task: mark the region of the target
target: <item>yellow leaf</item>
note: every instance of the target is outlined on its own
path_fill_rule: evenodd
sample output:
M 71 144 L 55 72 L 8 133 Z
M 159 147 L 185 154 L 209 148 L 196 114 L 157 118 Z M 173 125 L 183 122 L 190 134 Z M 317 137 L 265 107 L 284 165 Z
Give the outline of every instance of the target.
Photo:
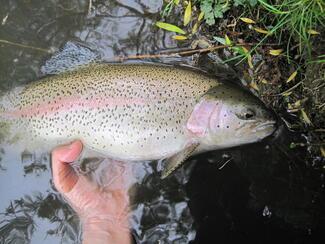
M 175 32 L 181 34 L 186 34 L 186 32 L 180 28 L 174 25 L 168 23 L 160 22 L 156 22 L 156 26 L 162 29 L 169 30 L 167 31 Z
M 191 2 L 190 0 L 185 10 L 184 17 L 184 26 L 188 25 L 189 21 L 190 23 L 192 11 L 191 5 Z
M 268 81 L 267 80 L 263 78 L 261 81 L 263 84 L 268 84 Z
M 197 24 L 196 22 L 192 29 L 192 34 L 196 33 L 198 29 L 199 23 L 198 21 Z
M 231 44 L 232 46 L 232 43 L 228 36 L 225 34 L 225 44 L 230 46 Z
M 185 40 L 188 38 L 186 36 L 180 35 L 176 35 L 172 36 L 173 39 L 178 40 Z
M 253 69 L 254 67 L 252 63 L 252 58 L 250 54 L 247 55 L 247 60 L 250 68 Z
M 296 108 L 297 108 L 301 106 L 301 100 L 297 100 L 299 101 L 297 101 L 292 105 Z
M 239 19 L 248 24 L 253 24 L 257 23 L 253 20 L 252 19 L 243 17 L 244 18 L 241 18 Z
M 272 56 L 277 56 L 281 54 L 283 51 L 283 49 L 277 49 L 275 50 L 269 50 L 269 54 L 274 55 Z
M 201 11 L 198 17 L 198 21 L 201 21 L 202 20 L 204 16 L 204 12 Z
M 304 109 L 301 109 L 301 114 L 302 118 L 305 122 L 305 123 L 309 125 L 312 124 L 309 118 L 305 112 Z
M 248 49 L 243 46 L 244 47 L 241 47 L 245 54 L 247 54 L 249 52 Z
M 291 92 L 285 92 L 281 94 L 286 97 L 287 96 L 289 96 L 293 93 Z
M 252 58 L 250 54 L 249 53 L 248 49 L 244 47 L 241 47 L 241 48 L 246 55 L 247 57 L 248 64 L 251 69 L 253 69 L 254 65 L 253 67 L 252 61 Z
M 320 148 L 320 149 L 322 157 L 325 157 L 325 149 L 322 145 Z
M 295 79 L 296 75 L 297 75 L 297 71 L 296 71 L 292 73 L 287 80 L 286 83 L 288 83 L 294 79 Z
M 321 34 L 317 31 L 312 29 L 310 29 L 306 32 L 312 35 L 316 35 Z
M 181 0 L 174 0 L 175 5 L 178 5 L 180 1 Z
M 254 82 L 251 82 L 249 83 L 250 87 L 257 91 L 259 91 L 259 89 L 256 83 L 257 82 L 252 81 Z
M 266 30 L 256 27 L 257 28 L 254 28 L 255 31 L 261 33 L 266 34 L 270 34 L 270 32 Z

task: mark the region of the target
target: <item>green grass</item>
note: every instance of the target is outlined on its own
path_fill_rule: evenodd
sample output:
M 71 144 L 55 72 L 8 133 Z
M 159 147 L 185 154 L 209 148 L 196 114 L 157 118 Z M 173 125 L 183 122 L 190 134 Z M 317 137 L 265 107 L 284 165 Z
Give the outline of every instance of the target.
M 258 0 L 259 4 L 269 13 L 268 17 L 261 19 L 265 21 L 272 20 L 270 24 L 273 26 L 270 31 L 276 35 L 279 43 L 287 43 L 287 53 L 289 53 L 292 47 L 296 44 L 299 49 L 299 54 L 306 54 L 310 59 L 312 47 L 312 32 L 317 31 L 321 31 L 325 26 L 324 22 L 325 20 L 325 0 L 275 0 L 273 5 L 264 0 Z
M 212 26 L 216 24 L 216 20 L 226 17 L 226 13 L 237 8 L 241 14 L 236 17 L 247 17 L 256 20 L 258 27 L 263 27 L 270 31 L 268 35 L 263 36 L 257 41 L 257 45 L 251 49 L 251 53 L 261 44 L 266 43 L 270 37 L 280 45 L 286 46 L 288 61 L 299 56 L 304 59 L 311 60 L 311 55 L 313 48 L 313 40 L 324 32 L 325 22 L 325 0 L 193 0 L 192 4 L 197 6 L 199 10 L 204 13 L 205 24 Z M 177 6 L 184 9 L 186 5 L 184 1 L 176 0 L 170 0 L 165 6 L 162 12 L 163 17 L 168 16 L 173 9 Z

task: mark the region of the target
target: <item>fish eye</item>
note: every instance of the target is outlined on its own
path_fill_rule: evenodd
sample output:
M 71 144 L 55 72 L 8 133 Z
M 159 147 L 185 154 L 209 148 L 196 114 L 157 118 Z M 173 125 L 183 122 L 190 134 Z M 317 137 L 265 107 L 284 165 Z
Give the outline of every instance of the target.
M 254 117 L 256 115 L 251 111 L 247 112 L 246 112 L 244 116 L 245 116 L 246 119 L 250 119 Z
M 249 109 L 247 110 L 246 110 L 239 114 L 236 114 L 237 117 L 244 120 L 249 120 L 254 119 L 254 118 L 256 115 L 254 111 Z

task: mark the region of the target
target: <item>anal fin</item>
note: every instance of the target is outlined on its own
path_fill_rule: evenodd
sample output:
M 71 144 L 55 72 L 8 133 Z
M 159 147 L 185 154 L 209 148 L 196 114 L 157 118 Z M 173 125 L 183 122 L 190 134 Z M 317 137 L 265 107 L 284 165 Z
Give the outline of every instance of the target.
M 178 153 L 167 159 L 165 163 L 165 167 L 163 170 L 161 177 L 161 179 L 165 179 L 167 177 L 185 162 L 191 155 L 195 150 L 198 147 L 199 143 L 195 143 L 190 145 Z

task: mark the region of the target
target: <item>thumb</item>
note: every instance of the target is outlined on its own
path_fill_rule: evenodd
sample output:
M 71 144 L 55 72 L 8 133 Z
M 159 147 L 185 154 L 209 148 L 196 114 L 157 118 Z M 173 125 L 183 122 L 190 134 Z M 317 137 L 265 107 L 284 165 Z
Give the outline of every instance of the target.
M 62 193 L 66 193 L 70 191 L 74 187 L 78 180 L 78 176 L 74 170 L 69 163 L 75 161 L 79 156 L 82 150 L 83 145 L 82 145 L 81 141 L 77 140 L 68 145 L 63 145 L 58 147 L 52 151 L 52 164 L 53 180 L 54 184 L 58 191 Z

